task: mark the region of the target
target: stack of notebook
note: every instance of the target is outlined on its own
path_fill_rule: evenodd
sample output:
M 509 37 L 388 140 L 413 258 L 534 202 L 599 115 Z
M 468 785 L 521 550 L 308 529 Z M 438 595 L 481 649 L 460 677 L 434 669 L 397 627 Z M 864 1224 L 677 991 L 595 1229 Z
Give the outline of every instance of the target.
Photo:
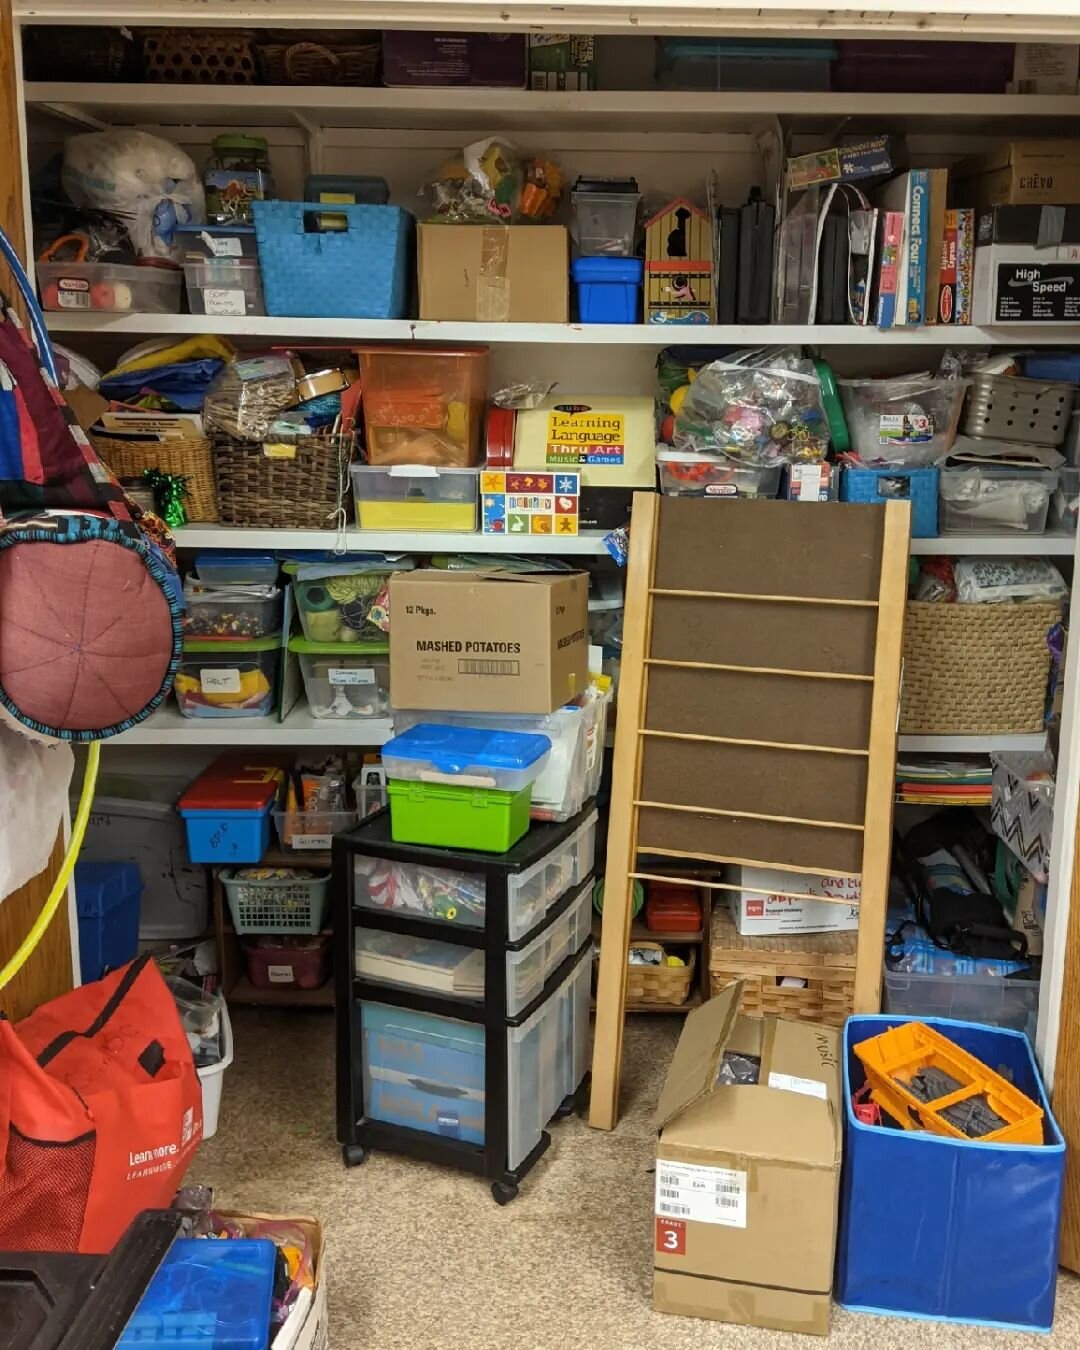
M 362 929 L 357 932 L 356 955 L 357 974 L 362 977 L 415 987 L 466 998 L 482 998 L 484 993 L 484 951 L 472 950 L 433 940 L 420 939 L 393 933 Z
M 989 806 L 991 800 L 992 778 L 990 766 L 986 760 L 921 760 L 898 761 L 896 769 L 896 801 L 903 804 L 982 806 Z

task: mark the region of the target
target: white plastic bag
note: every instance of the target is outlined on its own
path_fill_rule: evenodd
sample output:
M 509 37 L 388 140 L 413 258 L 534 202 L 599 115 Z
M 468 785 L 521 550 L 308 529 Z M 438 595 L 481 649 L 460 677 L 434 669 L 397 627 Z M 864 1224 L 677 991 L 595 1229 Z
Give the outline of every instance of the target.
M 0 902 L 40 873 L 48 864 L 64 812 L 74 765 L 72 748 L 66 743 L 46 744 L 27 738 L 0 722 Z
M 175 233 L 177 225 L 205 222 L 205 195 L 199 174 L 190 156 L 170 142 L 138 130 L 123 128 L 72 136 L 65 144 L 62 182 L 74 204 L 110 212 L 124 219 L 138 257 L 181 260 Z

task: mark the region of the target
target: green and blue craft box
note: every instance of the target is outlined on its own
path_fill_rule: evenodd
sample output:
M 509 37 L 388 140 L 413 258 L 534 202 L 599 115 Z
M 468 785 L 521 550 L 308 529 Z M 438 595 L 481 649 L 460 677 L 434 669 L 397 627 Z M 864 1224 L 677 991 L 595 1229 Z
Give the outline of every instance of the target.
M 1049 1331 L 1053 1323 L 1066 1145 L 1052 1114 L 1029 1041 L 1022 1032 L 951 1020 L 870 1015 L 849 1017 L 844 1030 L 844 1141 L 835 1289 L 836 1300 L 851 1311 L 1024 1330 Z M 1042 1144 L 1000 1144 L 952 1139 L 930 1133 L 867 1125 L 856 1118 L 851 1095 L 864 1085 L 865 1074 L 854 1047 L 909 1021 L 922 1021 L 1001 1074 L 1044 1109 Z

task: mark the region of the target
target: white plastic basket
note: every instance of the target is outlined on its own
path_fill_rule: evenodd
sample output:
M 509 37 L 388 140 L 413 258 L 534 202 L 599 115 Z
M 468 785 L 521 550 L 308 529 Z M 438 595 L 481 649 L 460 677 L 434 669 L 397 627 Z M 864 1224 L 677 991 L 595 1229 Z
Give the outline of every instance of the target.
M 222 1058 L 218 1063 L 196 1069 L 202 1089 L 203 1109 L 203 1139 L 214 1137 L 218 1126 L 225 1070 L 232 1064 L 234 1050 L 232 1029 L 227 1007 L 223 1004 L 221 1010 Z

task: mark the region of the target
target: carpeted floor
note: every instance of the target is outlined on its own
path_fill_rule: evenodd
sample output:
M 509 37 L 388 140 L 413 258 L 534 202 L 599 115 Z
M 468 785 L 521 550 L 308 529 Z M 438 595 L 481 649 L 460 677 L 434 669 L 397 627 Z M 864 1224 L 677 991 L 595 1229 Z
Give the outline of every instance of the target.
M 649 1304 L 653 1142 L 649 1117 L 682 1019 L 631 1017 L 625 1035 L 624 1116 L 615 1134 L 598 1133 L 576 1118 L 552 1127 L 553 1145 L 510 1206 L 498 1208 L 484 1183 L 446 1170 L 381 1154 L 351 1172 L 343 1167 L 335 1138 L 333 1018 L 329 1013 L 232 1010 L 237 1057 L 226 1078 L 219 1134 L 204 1146 L 189 1179 L 213 1185 L 219 1203 L 259 1210 L 316 1215 L 328 1235 L 330 1350 L 681 1350 L 685 1347 L 738 1346 L 753 1350 L 795 1350 L 824 1344 L 819 1339 L 654 1314 Z M 828 1350 L 909 1350 L 921 1342 L 940 1350 L 1080 1347 L 1080 1280 L 1062 1276 L 1055 1330 L 1049 1338 L 897 1321 L 835 1312 Z

